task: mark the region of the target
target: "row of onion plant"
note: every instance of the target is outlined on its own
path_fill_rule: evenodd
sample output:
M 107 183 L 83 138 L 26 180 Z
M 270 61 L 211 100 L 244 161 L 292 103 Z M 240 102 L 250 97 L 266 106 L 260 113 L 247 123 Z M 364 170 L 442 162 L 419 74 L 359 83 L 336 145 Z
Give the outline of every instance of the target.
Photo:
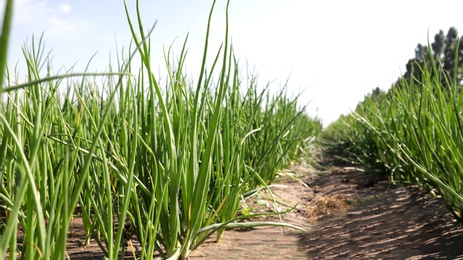
M 413 78 L 408 81 L 402 80 L 392 87 L 389 91 L 367 96 L 363 102 L 359 104 L 354 113 L 333 124 L 330 131 L 340 128 L 349 124 L 350 129 L 344 131 L 344 135 L 334 138 L 348 148 L 350 152 L 350 158 L 355 158 L 357 162 L 375 168 L 381 168 L 382 172 L 390 175 L 391 180 L 406 183 L 417 183 L 433 194 L 441 196 L 451 212 L 459 222 L 463 222 L 462 214 L 463 208 L 462 162 L 463 158 L 462 146 L 463 138 L 463 94 L 461 93 L 458 75 L 449 76 L 434 57 L 430 57 L 431 63 L 426 67 L 420 68 L 421 80 Z M 457 49 L 455 65 L 461 55 Z M 358 139 L 354 140 L 347 135 L 354 133 L 358 134 L 352 137 Z
M 0 242 L 0 258 L 20 256 L 25 259 L 66 259 L 68 237 L 72 232 L 72 219 L 81 218 L 86 235 L 85 244 L 96 242 L 105 258 L 116 259 L 126 254 L 126 242 L 130 239 L 138 240 L 142 247 L 133 257 L 152 260 L 156 255 L 172 259 L 184 259 L 211 235 L 217 232 L 218 242 L 226 229 L 264 225 L 278 225 L 298 228 L 285 223 L 255 222 L 243 222 L 238 220 L 255 215 L 238 216 L 239 203 L 256 188 L 270 184 L 275 178 L 276 171 L 287 166 L 321 129 L 321 122 L 306 115 L 303 109 L 298 107 L 297 97 L 290 99 L 285 90 L 272 95 L 267 87 L 260 93 L 255 80 L 248 81 L 246 91 L 228 37 L 228 5 L 224 41 L 218 52 L 214 54 L 212 64 L 205 64 L 209 57 L 208 37 L 215 1 L 211 9 L 207 27 L 203 58 L 198 78 L 194 79 L 183 72 L 187 55 L 186 40 L 179 57 L 171 57 L 170 51 L 165 54 L 166 80 L 161 82 L 153 71 L 151 59 L 150 31 L 144 28 L 137 1 L 136 19 L 132 20 L 126 4 L 126 16 L 133 38 L 133 45 L 120 56 L 115 70 L 113 66 L 108 73 L 74 73 L 70 71 L 62 75 L 54 75 L 51 60 L 45 53 L 42 37 L 23 50 L 28 70 L 26 79 L 7 71 L 2 89 L 3 95 L 0 116 L 0 195 L 2 224 Z M 133 69 L 134 59 L 142 61 L 139 69 Z

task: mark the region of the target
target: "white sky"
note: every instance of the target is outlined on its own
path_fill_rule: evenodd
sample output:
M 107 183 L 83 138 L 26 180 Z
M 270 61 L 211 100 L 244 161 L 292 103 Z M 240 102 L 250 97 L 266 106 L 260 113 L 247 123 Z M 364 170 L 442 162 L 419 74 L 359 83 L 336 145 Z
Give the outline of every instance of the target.
M 230 32 L 236 55 L 240 60 L 244 73 L 246 63 L 258 73 L 260 85 L 264 85 L 269 81 L 275 81 L 271 86 L 278 89 L 290 76 L 289 87 L 295 94 L 305 88 L 300 104 L 309 103 L 308 109 L 309 115 L 321 117 L 326 125 L 337 119 L 340 114 L 347 113 L 376 86 L 386 90 L 404 72 L 407 61 L 414 56 L 414 49 L 418 43 L 427 44 L 428 34 L 431 43 L 438 30 L 446 32 L 452 25 L 463 32 L 463 1 L 393 0 L 386 1 L 358 0 L 326 0 L 322 1 L 302 0 L 231 0 L 230 15 Z M 116 45 L 128 47 L 130 36 L 122 0 L 17 0 L 10 44 L 9 60 L 11 69 L 21 57 L 21 44 L 31 41 L 32 34 L 37 38 L 44 32 L 46 50 L 52 50 L 54 69 L 70 68 L 77 62 L 74 72 L 81 71 L 93 54 L 98 53 L 92 62 L 92 70 L 107 71 L 110 54 L 117 52 Z M 207 19 L 212 0 L 140 0 L 144 24 L 148 28 L 157 20 L 157 25 L 152 36 L 152 48 L 156 53 L 153 58 L 155 64 L 163 64 L 161 51 L 175 41 L 174 50 L 179 54 L 185 37 L 189 31 L 189 55 L 187 67 L 193 74 L 201 57 Z M 213 27 L 211 51 L 216 50 L 223 39 L 224 27 L 225 0 L 218 0 Z M 6 0 L 0 0 L 1 12 Z M 127 0 L 130 6 L 134 6 L 135 0 Z

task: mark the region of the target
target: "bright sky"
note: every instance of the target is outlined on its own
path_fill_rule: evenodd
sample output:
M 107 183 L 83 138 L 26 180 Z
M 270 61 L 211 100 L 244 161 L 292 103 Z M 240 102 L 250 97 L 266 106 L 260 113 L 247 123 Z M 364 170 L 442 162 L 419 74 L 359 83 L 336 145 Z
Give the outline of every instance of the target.
M 322 117 L 325 126 L 338 118 L 340 114 L 347 113 L 376 86 L 386 90 L 404 72 L 407 61 L 414 56 L 414 49 L 418 43 L 427 44 L 428 34 L 432 43 L 435 34 L 441 29 L 446 33 L 452 25 L 463 34 L 463 20 L 461 15 L 463 1 L 395 0 L 384 1 L 358 0 L 326 0 L 322 1 L 300 0 L 231 0 L 230 13 L 230 33 L 236 54 L 245 72 L 247 64 L 258 73 L 260 84 L 265 85 L 269 81 L 275 81 L 271 86 L 278 89 L 290 76 L 289 87 L 295 94 L 305 88 L 300 104 L 309 103 L 308 109 L 309 115 Z M 122 0 L 16 0 L 9 59 L 11 69 L 21 57 L 21 44 L 31 41 L 32 34 L 37 38 L 44 32 L 45 50 L 52 50 L 54 69 L 70 68 L 77 62 L 74 72 L 81 71 L 93 54 L 98 53 L 92 62 L 92 69 L 100 71 L 107 70 L 110 55 L 117 52 L 116 43 L 120 47 L 129 45 L 130 37 Z M 161 51 L 175 41 L 174 51 L 179 54 L 185 37 L 189 31 L 189 60 L 187 69 L 194 71 L 199 65 L 205 33 L 207 19 L 212 0 L 140 0 L 144 24 L 147 28 L 158 22 L 152 37 L 152 47 L 157 53 L 153 58 L 156 64 L 163 64 Z M 225 0 L 217 0 L 212 37 L 212 50 L 216 50 L 223 39 L 224 29 Z M 6 0 L 0 0 L 1 12 Z M 134 6 L 135 1 L 128 0 L 130 6 Z

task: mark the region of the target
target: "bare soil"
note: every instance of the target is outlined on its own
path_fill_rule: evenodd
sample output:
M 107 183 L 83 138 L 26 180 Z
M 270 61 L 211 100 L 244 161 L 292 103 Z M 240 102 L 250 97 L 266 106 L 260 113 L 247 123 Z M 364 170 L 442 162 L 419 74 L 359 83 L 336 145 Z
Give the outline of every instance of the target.
M 244 231 L 227 231 L 222 241 L 217 244 L 211 239 L 192 254 L 191 259 L 463 259 L 463 227 L 456 224 L 451 214 L 448 213 L 444 204 L 440 199 L 432 197 L 417 187 L 397 187 L 389 185 L 387 180 L 370 174 L 370 175 L 351 167 L 331 167 L 326 173 L 320 174 L 314 173 L 302 166 L 293 166 L 291 170 L 298 175 L 308 188 L 296 181 L 286 178 L 279 182 L 286 187 L 273 188 L 274 192 L 290 204 L 298 203 L 297 209 L 282 217 L 283 221 L 306 228 L 305 232 L 272 227 Z
M 216 242 L 213 236 L 191 254 L 190 260 L 211 259 L 463 259 L 463 227 L 456 224 L 440 199 L 432 197 L 417 187 L 396 187 L 389 184 L 387 180 L 371 174 L 367 174 L 353 167 L 333 166 L 321 173 L 303 165 L 291 166 L 272 189 L 279 203 L 277 207 L 281 210 L 298 204 L 290 213 L 281 216 L 281 221 L 303 227 L 306 231 L 301 231 L 278 227 L 262 227 L 244 230 L 227 230 L 220 243 Z M 68 253 L 70 259 L 102 259 L 103 257 L 95 241 L 89 246 L 83 247 L 83 231 L 80 223 L 76 222 L 73 227 L 73 234 L 69 240 Z M 266 211 L 275 211 L 275 205 L 269 198 L 269 193 L 264 191 L 245 205 L 253 212 Z M 134 241 L 133 247 L 129 247 L 127 258 L 132 259 L 130 249 L 137 251 L 141 246 Z M 280 221 L 277 217 L 267 217 L 258 221 Z

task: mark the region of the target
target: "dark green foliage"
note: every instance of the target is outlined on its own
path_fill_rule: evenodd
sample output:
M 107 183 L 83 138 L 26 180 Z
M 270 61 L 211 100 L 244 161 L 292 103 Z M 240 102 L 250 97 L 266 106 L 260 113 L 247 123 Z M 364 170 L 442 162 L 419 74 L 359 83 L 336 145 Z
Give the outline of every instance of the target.
M 456 28 L 451 27 L 446 34 L 441 30 L 435 35 L 433 44 L 432 42 L 429 46 L 418 44 L 415 50 L 415 57 L 409 60 L 406 66 L 406 71 L 403 77 L 408 84 L 412 79 L 416 83 L 422 82 L 423 70 L 428 70 L 434 78 L 437 75 L 443 73 L 449 78 L 455 77 L 458 87 L 461 86 L 462 76 L 462 72 L 461 68 L 463 64 L 463 44 Z M 444 77 L 440 77 L 440 82 L 444 87 L 448 88 L 449 86 Z M 433 62 L 440 64 L 439 70 L 432 70 Z M 402 86 L 400 78 L 395 85 Z

